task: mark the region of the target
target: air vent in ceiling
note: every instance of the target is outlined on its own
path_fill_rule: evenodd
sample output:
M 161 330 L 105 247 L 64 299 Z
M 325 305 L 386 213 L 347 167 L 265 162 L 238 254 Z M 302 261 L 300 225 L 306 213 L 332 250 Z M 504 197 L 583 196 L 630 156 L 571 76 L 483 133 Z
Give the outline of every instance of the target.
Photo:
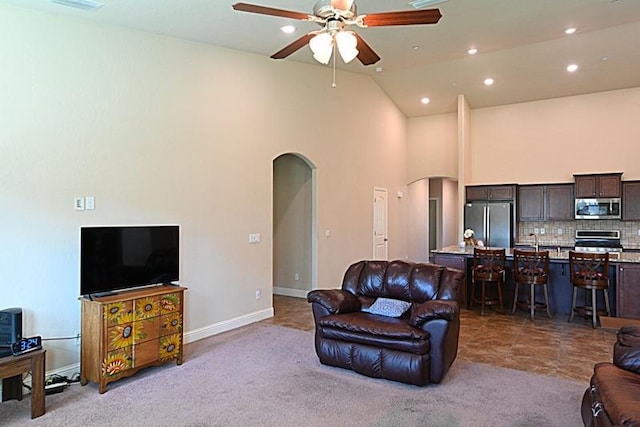
M 103 6 L 104 4 L 100 2 L 92 0 L 49 0 L 53 3 L 70 7 L 72 7 L 84 10 L 95 10 Z
M 408 3 L 416 9 L 420 9 L 432 6 L 436 4 L 442 3 L 447 1 L 449 0 L 415 0 Z

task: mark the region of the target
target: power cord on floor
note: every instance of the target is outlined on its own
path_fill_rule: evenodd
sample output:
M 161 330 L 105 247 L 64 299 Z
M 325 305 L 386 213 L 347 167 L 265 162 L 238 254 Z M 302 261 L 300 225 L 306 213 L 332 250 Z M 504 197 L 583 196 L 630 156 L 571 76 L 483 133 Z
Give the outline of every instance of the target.
M 74 373 L 74 375 L 70 378 L 62 375 L 56 374 L 51 375 L 45 378 L 45 395 L 54 394 L 62 392 L 72 384 L 80 382 L 80 373 Z

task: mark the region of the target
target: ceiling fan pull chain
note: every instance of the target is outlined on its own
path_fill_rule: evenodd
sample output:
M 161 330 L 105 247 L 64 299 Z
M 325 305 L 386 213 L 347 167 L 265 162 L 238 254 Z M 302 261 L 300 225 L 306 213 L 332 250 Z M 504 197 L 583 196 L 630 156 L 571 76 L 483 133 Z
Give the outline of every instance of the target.
M 333 51 L 333 75 L 332 88 L 336 88 L 336 54 L 337 46 L 334 46 Z

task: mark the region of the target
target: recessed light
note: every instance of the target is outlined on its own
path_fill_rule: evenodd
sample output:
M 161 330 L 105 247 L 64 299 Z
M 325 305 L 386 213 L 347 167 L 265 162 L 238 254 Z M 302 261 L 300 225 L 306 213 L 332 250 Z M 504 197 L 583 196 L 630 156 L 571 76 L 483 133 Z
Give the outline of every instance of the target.
M 490 86 L 494 84 L 494 79 L 492 78 L 486 78 L 484 81 L 484 83 L 485 85 Z
M 421 103 L 426 105 L 430 103 L 430 99 L 426 97 L 424 97 L 421 99 Z
M 295 26 L 291 25 L 286 25 L 282 27 L 280 29 L 283 33 L 290 34 L 294 32 L 296 28 Z
M 574 27 L 571 27 L 564 30 L 565 34 L 569 35 L 573 34 L 578 30 Z
M 415 45 L 411 48 L 414 50 L 419 50 L 420 47 L 416 45 Z
M 478 51 L 478 49 L 476 48 L 472 48 L 468 49 L 467 53 L 471 55 L 475 55 Z
M 566 69 L 569 72 L 575 72 L 579 68 L 577 64 L 571 64 L 567 66 Z
M 608 61 L 609 57 L 607 56 L 603 56 L 599 59 L 604 62 L 607 61 Z

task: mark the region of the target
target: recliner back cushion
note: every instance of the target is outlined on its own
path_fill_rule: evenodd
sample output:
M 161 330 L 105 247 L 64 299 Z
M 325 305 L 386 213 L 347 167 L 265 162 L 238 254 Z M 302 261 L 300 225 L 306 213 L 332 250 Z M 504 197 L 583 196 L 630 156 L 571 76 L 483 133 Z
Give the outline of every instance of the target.
M 376 297 L 387 296 L 384 287 L 384 281 L 386 272 L 387 262 L 385 261 L 367 261 L 365 264 L 360 274 L 357 287 L 357 293 L 366 296 Z
M 355 295 L 370 297 L 383 297 L 413 302 L 424 302 L 438 297 L 441 277 L 443 273 L 444 267 L 433 264 L 415 264 L 397 260 L 398 261 L 361 261 L 351 265 L 346 271 L 343 281 L 342 289 L 350 292 Z M 447 294 L 443 299 L 447 299 L 448 293 Z
M 442 275 L 438 292 L 436 299 L 449 300 L 458 300 L 461 290 L 465 286 L 464 277 L 465 279 L 464 272 L 458 270 L 446 268 L 442 270 Z
M 410 283 L 413 265 L 402 261 L 394 261 L 388 262 L 385 280 L 385 286 L 386 296 L 389 298 L 407 301 L 411 301 L 412 297 L 410 287 Z
M 411 290 L 412 300 L 420 303 L 427 300 L 431 300 L 437 297 L 438 292 L 440 285 L 441 275 L 444 268 L 433 264 L 416 264 L 413 269 L 413 275 L 411 283 Z

